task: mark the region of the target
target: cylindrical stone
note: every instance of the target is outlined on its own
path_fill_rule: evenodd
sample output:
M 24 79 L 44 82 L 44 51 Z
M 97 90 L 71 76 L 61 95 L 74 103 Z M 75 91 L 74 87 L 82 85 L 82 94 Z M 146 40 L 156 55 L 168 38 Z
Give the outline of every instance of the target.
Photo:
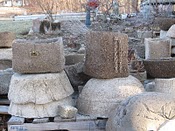
M 20 73 L 42 73 L 57 72 L 61 72 L 64 68 L 65 60 L 64 56 L 64 52 L 62 38 L 60 37 L 56 38 L 49 39 L 31 40 L 23 40 L 25 39 L 19 40 L 19 39 L 14 41 L 12 47 L 13 54 L 12 65 L 14 71 Z
M 126 34 L 107 32 L 90 32 L 86 34 L 86 57 L 85 61 L 84 70 L 85 74 L 86 74 L 93 77 L 101 79 L 109 78 L 122 77 L 126 77 L 129 75 L 128 68 L 128 37 Z
M 8 97 L 11 102 L 18 104 L 34 103 L 37 104 L 43 104 L 58 100 L 59 100 L 71 95 L 74 91 L 65 72 L 64 71 L 60 73 L 56 73 L 38 74 L 20 74 L 16 73 L 12 76 L 10 85 L 9 90 Z
M 171 78 L 167 79 L 169 78 L 165 79 L 163 78 L 159 79 L 161 78 L 156 78 L 155 81 L 155 91 L 158 92 L 169 94 L 175 95 L 175 78 Z
M 145 59 L 159 59 L 169 57 L 171 56 L 171 45 L 170 41 L 166 39 L 155 38 L 151 39 L 153 38 L 146 38 L 145 41 Z
M 131 96 L 138 94 L 143 92 L 144 90 L 143 86 L 139 80 L 132 76 L 129 76 L 124 78 L 104 79 L 90 79 L 86 84 L 82 90 L 79 96 L 77 103 L 77 107 L 80 114 L 88 115 L 92 116 L 101 117 L 108 117 L 109 113 L 110 113 L 111 109 L 115 108 L 119 103 L 128 97 Z
M 0 47 L 4 47 L 2 48 L 7 47 L 11 47 L 12 45 L 12 43 L 15 38 L 15 34 L 11 32 L 0 32 Z

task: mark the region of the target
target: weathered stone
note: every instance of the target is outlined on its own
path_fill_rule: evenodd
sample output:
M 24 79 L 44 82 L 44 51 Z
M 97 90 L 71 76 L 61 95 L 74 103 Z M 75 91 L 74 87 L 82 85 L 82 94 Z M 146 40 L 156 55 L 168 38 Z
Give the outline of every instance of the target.
M 167 36 L 171 38 L 175 38 L 175 24 L 171 26 L 167 32 Z
M 65 55 L 65 64 L 67 65 L 71 65 L 84 61 L 85 57 L 85 55 L 83 54 L 78 54 L 75 53 L 71 54 Z
M 72 98 L 71 96 L 66 98 L 65 98 L 58 101 L 53 101 L 49 103 L 43 104 L 36 104 L 32 103 L 22 104 L 18 104 L 11 102 L 8 113 L 15 116 L 18 116 L 28 118 L 37 118 L 50 117 L 54 117 L 59 115 L 58 108 L 59 105 L 64 105 L 62 104 L 68 105 L 72 105 L 73 101 L 72 102 Z
M 144 66 L 146 70 L 149 75 L 155 78 L 170 78 L 175 77 L 175 59 L 161 59 L 159 60 L 144 60 Z
M 0 47 L 11 47 L 12 45 L 13 40 L 15 39 L 15 34 L 11 32 L 0 32 Z
M 172 47 L 171 52 L 171 54 L 175 54 L 175 47 Z
M 128 68 L 128 36 L 124 34 L 119 33 L 105 32 L 91 32 L 86 34 L 86 58 L 84 68 L 84 72 L 88 75 L 97 78 L 101 79 L 109 78 L 122 77 L 126 77 L 129 75 Z
M 12 60 L 4 60 L 6 59 L 2 60 L 0 58 L 0 70 L 4 70 L 8 68 L 12 68 Z
M 175 92 L 175 78 L 163 79 L 162 77 L 161 79 L 159 78 L 160 79 L 156 78 L 155 81 L 155 91 L 158 92 L 169 94 L 173 94 L 174 96 Z
M 8 94 L 10 82 L 11 81 L 11 77 L 13 74 L 13 70 L 11 69 L 7 69 L 5 70 L 1 70 L 0 73 L 0 94 Z
M 77 90 L 78 92 L 78 86 L 83 85 L 87 84 L 86 83 L 91 77 L 85 74 L 84 75 L 83 68 L 84 63 L 83 62 L 79 62 L 81 63 L 78 63 L 74 65 L 65 66 L 65 72 L 66 72 L 71 84 L 76 92 Z
M 71 85 L 65 72 L 64 71 L 60 73 L 39 74 L 18 74 L 16 73 L 12 76 L 10 85 L 9 90 L 8 97 L 11 102 L 18 104 L 34 103 L 37 104 L 43 104 L 58 100 L 62 99 L 72 94 L 73 93 L 73 89 Z
M 0 60 L 12 60 L 12 48 L 3 48 L 1 49 L 0 50 Z
M 145 30 L 141 31 L 143 30 L 138 30 L 137 33 L 138 38 L 142 39 L 147 38 L 152 38 L 153 34 L 153 32 L 151 31 L 145 31 L 147 30 L 143 31 Z
M 166 38 L 167 38 L 167 31 L 161 30 L 160 33 L 160 37 L 161 39 Z
M 59 116 L 64 119 L 70 119 L 75 117 L 77 113 L 78 110 L 74 107 L 69 105 L 59 105 L 58 108 Z
M 146 71 L 140 72 L 136 72 L 138 71 L 134 72 L 130 72 L 130 76 L 131 75 L 135 77 L 142 83 L 147 79 L 147 75 Z
M 145 91 L 150 92 L 154 92 L 155 90 L 155 82 L 148 82 L 150 83 L 145 84 L 144 89 L 145 87 Z
M 145 93 L 134 96 L 131 97 L 125 100 L 114 110 L 112 112 L 107 122 L 106 131 L 152 131 L 157 131 L 160 125 L 164 123 L 165 121 L 173 119 L 175 114 L 175 98 L 169 95 L 170 94 L 158 93 L 155 92 L 153 93 L 148 92 L 150 93 Z
M 145 59 L 159 59 L 169 57 L 171 56 L 171 46 L 170 41 L 166 39 L 155 38 L 151 39 L 153 38 L 149 38 L 145 39 Z
M 25 39 L 19 40 L 19 39 L 14 41 L 12 46 L 13 50 L 13 55 L 12 66 L 15 72 L 24 73 L 41 73 L 56 72 L 60 72 L 64 69 L 64 65 L 65 61 L 64 54 L 62 39 L 63 38 L 59 37 L 57 38 L 48 39 L 32 40 L 23 40 Z
M 91 79 L 87 82 L 79 96 L 77 103 L 77 107 L 80 114 L 95 116 L 100 117 L 104 116 L 107 117 L 110 112 L 110 110 L 117 106 L 120 102 L 130 96 L 135 95 L 144 91 L 143 86 L 140 82 L 139 80 L 132 76 L 129 76 L 125 78 L 104 79 Z

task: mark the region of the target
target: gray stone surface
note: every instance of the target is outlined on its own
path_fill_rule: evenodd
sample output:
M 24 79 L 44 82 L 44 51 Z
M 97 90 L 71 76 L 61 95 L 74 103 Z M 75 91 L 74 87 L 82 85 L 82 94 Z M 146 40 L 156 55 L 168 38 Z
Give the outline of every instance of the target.
M 107 32 L 91 32 L 86 34 L 86 58 L 84 68 L 84 72 L 88 75 L 97 78 L 102 79 L 100 78 L 108 79 L 118 77 L 126 77 L 129 75 L 128 68 L 128 37 L 126 34 Z
M 87 75 L 83 72 L 83 67 L 84 63 L 83 62 L 79 62 L 81 63 L 78 63 L 74 65 L 65 66 L 65 72 L 66 72 L 71 84 L 76 92 L 77 90 L 78 92 L 78 86 L 85 85 L 86 83 L 91 77 Z
M 165 121 L 173 119 L 175 115 L 175 98 L 171 96 L 168 94 L 153 92 L 155 93 L 145 93 L 137 95 L 130 97 L 122 102 L 116 109 L 112 111 L 108 120 L 106 128 L 106 131 L 149 131 L 154 130 L 152 131 L 157 131 L 158 129 Z
M 143 83 L 147 78 L 147 74 L 145 70 L 144 72 L 130 72 L 130 76 L 131 75 L 135 77 L 141 82 Z
M 10 60 L 0 59 L 0 70 L 4 70 L 8 68 L 12 68 L 12 60 Z
M 12 48 L 1 48 L 0 51 L 0 60 L 12 60 Z
M 11 81 L 11 77 L 13 74 L 13 70 L 11 69 L 8 69 L 4 70 L 0 70 L 0 94 L 8 94 L 10 82 Z
M 173 59 L 169 58 L 171 59 L 153 60 L 144 60 L 144 66 L 147 72 L 151 77 L 158 78 L 170 78 L 175 77 L 175 59 Z
M 171 56 L 171 44 L 169 40 L 168 39 L 152 38 L 146 38 L 145 41 L 145 59 L 159 59 L 169 57 Z
M 160 31 L 160 38 L 167 38 L 167 31 L 161 30 Z
M 104 79 L 95 79 L 93 78 L 91 79 L 87 82 L 79 96 L 77 103 L 77 107 L 80 114 L 103 117 L 102 116 L 108 117 L 108 115 L 110 112 L 110 110 L 117 106 L 120 102 L 130 96 L 138 94 L 143 92 L 144 89 L 142 84 L 141 84 L 139 80 L 132 76 L 129 76 L 124 78 Z
M 59 115 L 58 106 L 61 105 L 72 105 L 73 101 L 71 96 L 68 97 L 63 99 L 62 99 L 58 101 L 54 101 L 44 104 L 36 104 L 32 103 L 22 104 L 18 104 L 11 102 L 10 106 L 9 107 L 9 114 L 16 116 L 28 118 L 37 118 L 50 117 L 54 117 Z
M 70 54 L 65 55 L 65 65 L 72 65 L 76 64 L 80 62 L 83 62 L 85 59 L 85 55 L 83 54 L 72 53 Z
M 65 72 L 64 71 L 60 73 L 36 74 L 19 74 L 15 73 L 12 77 L 10 85 L 10 87 L 8 95 L 9 100 L 14 103 L 19 104 L 33 103 L 38 104 L 43 104 L 58 100 L 62 99 L 72 94 L 73 93 L 73 89 L 71 85 Z
M 12 65 L 13 69 L 15 72 L 24 73 L 40 73 L 57 72 L 61 72 L 64 68 L 65 61 L 64 54 L 62 39 L 63 38 L 59 37 L 57 38 L 44 39 L 34 40 L 23 40 L 25 39 L 20 40 L 20 39 L 14 41 L 12 46 L 13 50 L 13 56 Z
M 13 40 L 15 39 L 15 34 L 11 32 L 0 32 L 0 47 L 11 47 L 12 45 Z
M 145 84 L 144 89 L 145 87 L 145 91 L 150 92 L 154 92 L 155 90 L 155 82 L 148 82 L 150 83 Z
M 171 26 L 167 32 L 167 36 L 171 38 L 175 38 L 175 24 Z
M 64 119 L 70 119 L 75 117 L 77 113 L 78 109 L 77 111 L 77 108 L 74 107 L 69 105 L 59 105 L 58 108 L 59 116 Z
M 166 78 L 168 79 L 162 78 L 156 78 L 155 81 L 155 91 L 158 92 L 169 94 L 175 95 L 175 78 Z

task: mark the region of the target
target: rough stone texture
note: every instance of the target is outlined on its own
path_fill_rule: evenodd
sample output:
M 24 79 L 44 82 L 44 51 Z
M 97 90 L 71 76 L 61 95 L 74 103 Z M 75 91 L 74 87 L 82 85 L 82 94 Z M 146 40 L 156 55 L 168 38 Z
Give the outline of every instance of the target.
M 145 70 L 144 72 L 130 72 L 130 76 L 131 75 L 135 77 L 141 82 L 143 83 L 147 78 L 147 74 Z
M 13 50 L 13 55 L 12 66 L 15 72 L 24 73 L 40 73 L 57 72 L 61 72 L 64 68 L 65 61 L 64 54 L 62 39 L 63 38 L 60 37 L 56 38 L 49 39 L 31 40 L 23 40 L 25 39 L 19 40 L 19 39 L 14 41 L 12 46 Z
M 8 94 L 10 82 L 11 81 L 11 77 L 13 74 L 13 70 L 11 69 L 7 69 L 5 70 L 1 70 L 0 73 L 0 94 Z
M 64 119 L 70 119 L 75 117 L 77 113 L 78 110 L 74 107 L 69 105 L 59 105 L 58 108 L 59 116 Z
M 169 95 L 170 94 L 158 93 L 155 92 L 153 93 L 148 92 L 150 93 L 145 93 L 134 96 L 131 97 L 125 100 L 111 113 L 107 123 L 106 130 L 107 131 L 149 131 L 154 130 L 152 131 L 157 131 L 160 125 L 164 123 L 165 121 L 173 119 L 175 114 L 175 98 Z
M 158 59 L 168 57 L 172 56 L 171 55 L 171 46 L 170 41 L 166 39 L 155 38 L 151 39 L 153 38 L 146 38 L 145 41 L 145 59 Z
M 84 75 L 83 68 L 84 63 L 83 62 L 79 62 L 81 63 L 78 63 L 74 65 L 65 66 L 65 72 L 66 72 L 71 84 L 76 92 L 77 90 L 78 92 L 78 86 L 81 86 L 86 84 L 86 83 L 91 77 L 85 74 Z
M 170 78 L 175 77 L 175 59 L 163 59 L 161 60 L 144 60 L 144 66 L 147 72 L 151 77 L 158 78 Z
M 1 60 L 0 58 L 0 70 L 4 70 L 8 68 L 12 68 L 12 60 Z
M 12 60 L 12 48 L 1 48 L 0 51 L 0 60 Z
M 163 38 L 161 39 L 166 38 L 167 38 L 167 31 L 161 30 L 160 33 L 160 38 Z
M 139 80 L 132 76 L 129 76 L 125 78 L 104 79 L 91 79 L 87 82 L 79 96 L 77 103 L 77 107 L 80 114 L 95 116 L 100 117 L 104 116 L 107 117 L 110 112 L 110 110 L 117 106 L 120 102 L 130 96 L 135 95 L 139 93 L 143 92 L 144 89 L 142 84 L 141 84 Z
M 84 68 L 85 75 L 86 74 L 93 77 L 101 79 L 109 78 L 122 77 L 126 77 L 129 75 L 128 68 L 128 36 L 124 34 L 119 33 L 105 32 L 91 32 L 86 34 L 86 58 Z
M 73 101 L 72 102 L 72 97 L 71 96 L 58 101 L 53 101 L 49 103 L 43 104 L 36 104 L 32 103 L 22 104 L 18 104 L 11 102 L 8 113 L 12 115 L 21 117 L 30 118 L 37 118 L 50 117 L 54 117 L 59 115 L 58 108 L 59 105 L 64 105 L 62 104 L 68 105 L 72 105 Z
M 23 74 L 23 75 L 15 73 L 12 77 L 9 89 L 8 98 L 14 103 L 19 104 L 32 103 L 39 104 L 43 104 L 58 100 L 62 99 L 72 94 L 73 93 L 73 89 L 71 85 L 65 72 L 64 71 L 60 73 L 40 74 Z
M 167 32 L 167 36 L 171 38 L 175 38 L 175 24 L 170 27 L 170 28 Z
M 65 55 L 65 65 L 73 65 L 80 62 L 84 61 L 85 57 L 85 55 L 83 54 L 78 54 L 75 53 L 71 54 Z
M 161 18 L 156 18 L 155 20 L 155 24 L 159 24 L 157 25 L 159 26 L 161 30 L 168 31 L 170 27 L 174 24 L 175 24 L 175 19 L 173 18 L 165 18 L 161 17 L 163 18 L 159 17 Z
M 0 47 L 11 47 L 12 45 L 13 40 L 15 39 L 15 34 L 11 32 L 0 32 Z
M 167 93 L 175 95 L 175 78 L 165 79 L 161 78 L 163 79 L 155 79 L 155 90 L 156 92 Z

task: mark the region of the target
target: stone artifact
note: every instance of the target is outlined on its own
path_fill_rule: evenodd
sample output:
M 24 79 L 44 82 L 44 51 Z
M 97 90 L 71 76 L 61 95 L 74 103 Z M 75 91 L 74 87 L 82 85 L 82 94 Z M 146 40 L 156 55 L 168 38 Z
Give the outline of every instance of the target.
M 11 77 L 13 74 L 13 70 L 10 68 L 5 70 L 0 70 L 0 94 L 8 94 L 10 82 L 11 81 Z
M 175 111 L 175 98 L 169 94 L 161 93 L 153 92 L 155 93 L 148 92 L 150 93 L 146 93 L 140 94 L 130 97 L 122 102 L 120 104 L 116 109 L 112 111 L 107 122 L 106 131 L 157 131 L 162 124 L 168 120 L 170 120 L 174 119 Z M 170 130 L 165 130 L 168 131 Z
M 116 77 L 126 77 L 129 75 L 128 68 L 128 57 L 127 59 L 128 53 L 128 36 L 124 34 L 119 33 L 105 32 L 94 32 L 92 31 L 86 34 L 86 58 L 84 67 L 84 71 L 87 75 L 100 79 L 108 79 Z
M 129 76 L 124 78 L 104 79 L 95 79 L 93 78 L 91 79 L 87 82 L 79 96 L 77 103 L 77 107 L 80 114 L 81 114 L 100 117 L 104 116 L 107 117 L 111 110 L 112 109 L 118 105 L 119 105 L 120 102 L 130 96 L 138 94 L 143 92 L 144 89 L 143 86 L 139 80 L 132 76 Z
M 175 77 L 175 59 L 170 58 L 170 59 L 150 60 L 144 60 L 144 66 L 146 70 L 149 75 L 155 78 L 170 78 Z
M 167 36 L 171 38 L 175 38 L 175 24 L 171 26 L 167 32 Z
M 4 70 L 8 68 L 12 68 L 12 48 L 1 48 L 0 51 L 0 70 Z
M 166 39 L 155 38 L 151 39 L 153 38 L 149 38 L 145 39 L 145 59 L 159 59 L 169 57 L 171 56 L 171 46 L 170 41 Z
M 41 104 L 45 104 L 54 101 L 60 100 L 66 97 L 71 95 L 74 92 L 72 87 L 65 72 L 64 71 L 60 73 L 36 74 L 20 74 L 16 73 L 12 76 L 10 85 L 9 90 L 8 96 L 9 100 L 16 104 L 23 104 L 30 103 Z
M 14 41 L 12 46 L 13 50 L 13 55 L 12 66 L 14 71 L 20 73 L 42 73 L 57 72 L 61 72 L 64 68 L 64 64 L 65 62 L 63 45 L 62 38 L 60 37 L 56 38 L 49 39 L 31 40 L 27 40 L 21 39 L 23 40 L 18 39 Z
M 175 93 L 175 78 L 163 79 L 165 78 L 156 78 L 155 81 L 155 91 L 158 92 L 169 94 L 170 94 L 174 95 Z
M 50 117 L 54 117 L 59 115 L 58 108 L 59 105 L 72 105 L 73 103 L 72 97 L 70 96 L 68 97 L 67 97 L 58 101 L 54 101 L 44 104 L 36 104 L 32 103 L 22 104 L 18 104 L 11 102 L 9 109 L 9 114 L 16 116 L 28 118 L 37 118 Z
M 15 34 L 11 32 L 0 32 L 0 47 L 4 47 L 2 48 L 7 47 L 11 47 L 12 45 L 12 43 L 15 38 Z
M 59 116 L 64 119 L 70 119 L 75 117 L 77 113 L 78 110 L 74 107 L 69 105 L 59 105 L 58 108 Z

